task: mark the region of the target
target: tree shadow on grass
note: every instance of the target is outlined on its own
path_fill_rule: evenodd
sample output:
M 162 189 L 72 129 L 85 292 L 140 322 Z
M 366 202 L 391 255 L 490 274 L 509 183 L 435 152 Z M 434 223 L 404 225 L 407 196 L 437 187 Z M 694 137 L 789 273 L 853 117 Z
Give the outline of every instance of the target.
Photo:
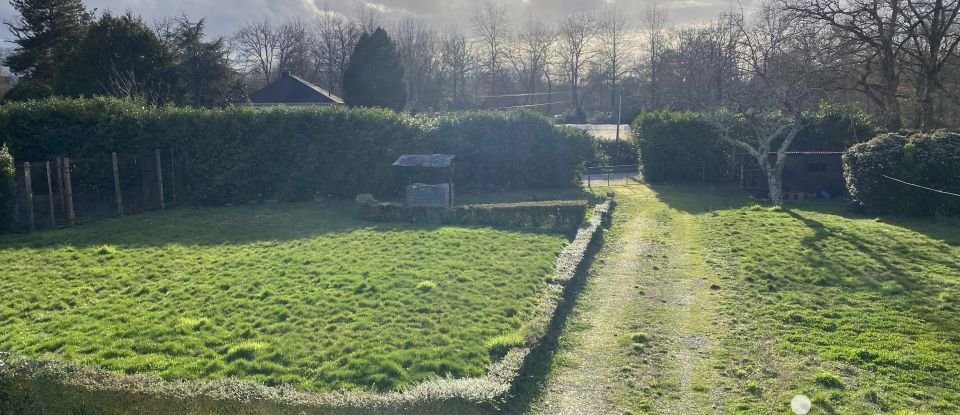
M 918 277 L 901 263 L 895 263 L 897 258 L 927 267 L 935 264 L 951 269 L 960 269 L 960 261 L 944 259 L 953 256 L 938 256 L 906 243 L 873 232 L 868 239 L 856 228 L 830 226 L 797 210 L 785 209 L 786 213 L 812 230 L 814 234 L 803 239 L 800 244 L 810 250 L 804 256 L 806 262 L 828 268 L 827 277 L 813 282 L 818 285 L 839 287 L 850 291 L 868 291 L 878 294 L 887 301 L 898 303 L 921 320 L 930 320 L 933 316 L 939 326 L 952 330 L 958 328 L 958 323 L 951 319 L 934 317 L 929 307 L 943 290 L 943 286 L 936 281 Z M 876 270 L 863 269 L 848 263 L 842 257 L 834 258 L 834 254 L 825 243 L 832 238 L 850 245 L 858 252 L 867 256 L 881 268 Z M 893 287 L 884 283 L 895 282 Z M 843 278 L 850 275 L 854 278 Z
M 763 203 L 758 199 L 754 198 L 734 184 L 724 183 L 726 184 L 681 184 L 673 185 L 659 184 L 649 185 L 659 199 L 672 208 L 688 213 L 695 214 L 707 213 L 712 211 L 738 208 Z
M 605 235 L 608 230 L 606 227 L 591 244 L 585 257 L 573 279 L 566 286 L 562 301 L 558 305 L 545 335 L 541 342 L 534 347 L 519 373 L 518 378 L 511 391 L 512 398 L 507 402 L 501 413 L 511 415 L 521 415 L 529 413 L 533 406 L 545 393 L 551 371 L 554 367 L 556 353 L 560 344 L 560 336 L 566 327 L 567 321 L 588 281 L 588 277 L 597 253 L 603 245 Z

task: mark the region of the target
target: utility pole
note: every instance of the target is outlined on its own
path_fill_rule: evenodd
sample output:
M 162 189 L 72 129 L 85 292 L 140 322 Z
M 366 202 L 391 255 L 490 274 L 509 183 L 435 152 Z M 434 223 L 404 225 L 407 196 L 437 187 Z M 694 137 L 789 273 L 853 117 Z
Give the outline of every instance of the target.
M 619 94 L 618 116 L 617 120 L 616 131 L 616 141 L 615 139 L 616 155 L 618 163 L 620 159 L 620 131 L 622 112 L 622 89 Z

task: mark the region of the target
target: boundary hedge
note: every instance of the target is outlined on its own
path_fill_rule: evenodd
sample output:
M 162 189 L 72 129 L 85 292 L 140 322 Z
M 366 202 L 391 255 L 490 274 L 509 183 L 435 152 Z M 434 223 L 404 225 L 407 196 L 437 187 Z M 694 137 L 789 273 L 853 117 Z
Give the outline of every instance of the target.
M 945 195 L 921 189 L 888 179 L 884 175 L 935 189 L 956 192 L 960 191 L 960 133 L 943 131 L 907 136 L 893 133 L 881 135 L 867 142 L 852 147 L 843 155 L 844 173 L 851 200 L 859 207 L 870 213 L 927 216 L 960 215 L 960 198 Z
M 495 414 L 509 398 L 510 392 L 531 355 L 533 348 L 543 341 L 560 303 L 569 300 L 568 284 L 580 271 L 590 247 L 607 224 L 614 205 L 609 199 L 595 207 L 590 218 L 578 230 L 573 242 L 563 249 L 557 259 L 555 271 L 536 306 L 533 316 L 521 330 L 522 342 L 507 350 L 503 358 L 491 364 L 486 377 L 459 379 L 447 378 L 424 382 L 404 390 L 390 393 L 354 392 L 317 393 L 302 391 L 289 387 L 270 387 L 246 381 L 228 379 L 200 382 L 167 382 L 157 377 L 142 375 L 122 375 L 98 369 L 50 361 L 0 360 L 0 413 L 32 414 L 61 413 L 133 414 L 142 413 L 167 414 L 202 413 L 261 414 L 292 413 L 311 414 Z
M 206 109 L 183 107 L 153 107 L 134 102 L 108 98 L 80 99 L 50 99 L 8 104 L 0 107 L 0 143 L 7 143 L 16 161 L 42 161 L 57 157 L 110 159 L 110 153 L 142 153 L 158 148 L 173 148 L 185 160 L 185 173 L 191 192 L 187 196 L 193 203 L 210 204 L 242 203 L 262 199 L 301 200 L 330 196 L 350 199 L 360 193 L 395 194 L 401 191 L 407 173 L 390 166 L 403 153 L 448 153 L 457 155 L 455 182 L 460 189 L 481 188 L 509 189 L 574 187 L 578 182 L 583 164 L 593 158 L 593 146 L 587 134 L 558 126 L 543 116 L 526 112 L 477 112 L 448 114 L 437 117 L 408 115 L 382 109 L 331 107 L 282 107 L 260 108 L 249 106 Z

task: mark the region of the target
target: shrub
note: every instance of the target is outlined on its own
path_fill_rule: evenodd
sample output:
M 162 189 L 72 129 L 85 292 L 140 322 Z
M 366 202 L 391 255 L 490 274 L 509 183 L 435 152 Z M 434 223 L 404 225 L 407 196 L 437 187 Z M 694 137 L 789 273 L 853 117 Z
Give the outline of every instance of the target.
M 6 145 L 0 146 L 0 233 L 9 230 L 13 220 L 13 209 L 16 197 L 15 186 L 15 172 L 14 161 Z
M 960 134 L 951 132 L 940 131 L 929 134 L 916 134 L 909 137 L 897 134 L 885 134 L 851 148 L 843 155 L 844 173 L 851 199 L 857 206 L 871 213 L 883 213 L 927 216 L 960 214 L 960 198 L 950 196 L 900 183 L 883 176 L 886 176 L 940 190 L 960 192 L 960 169 L 955 168 L 960 164 Z
M 358 204 L 359 214 L 362 219 L 378 222 L 401 222 L 447 224 L 452 225 L 479 225 L 542 229 L 573 230 L 580 226 L 585 217 L 588 202 L 584 200 L 554 201 L 459 206 L 451 208 L 443 208 L 421 207 L 409 208 L 393 203 L 381 203 L 377 204 L 363 203 Z
M 3 102 L 6 103 L 23 101 L 44 99 L 53 96 L 53 89 L 49 86 L 43 84 L 32 82 L 20 82 L 3 95 Z
M 8 104 L 0 108 L 0 142 L 7 142 L 15 159 L 46 160 L 57 156 L 109 159 L 110 152 L 126 153 L 147 152 L 157 148 L 175 148 L 182 159 L 190 190 L 189 200 L 205 204 L 238 203 L 264 199 L 307 200 L 318 196 L 353 197 L 359 193 L 398 194 L 408 174 L 390 165 L 403 153 L 448 153 L 457 155 L 455 183 L 460 188 L 488 187 L 499 188 L 566 187 L 576 185 L 582 164 L 592 158 L 592 145 L 586 134 L 553 125 L 545 117 L 528 113 L 456 113 L 435 118 L 411 116 L 381 109 L 335 107 L 257 108 L 250 106 L 216 109 L 152 107 L 143 103 L 109 98 L 81 99 L 55 99 Z

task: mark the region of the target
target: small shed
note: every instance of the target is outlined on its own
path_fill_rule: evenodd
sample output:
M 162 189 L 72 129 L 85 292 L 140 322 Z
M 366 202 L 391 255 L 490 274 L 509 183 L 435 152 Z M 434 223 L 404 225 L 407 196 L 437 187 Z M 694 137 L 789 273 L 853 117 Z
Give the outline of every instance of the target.
M 406 203 L 408 207 L 445 207 L 454 205 L 453 162 L 455 155 L 437 154 L 423 154 L 419 155 L 401 155 L 392 165 L 396 167 L 435 169 L 441 171 L 446 170 L 447 183 L 435 184 L 412 183 L 406 187 Z
M 797 152 L 788 152 L 782 176 L 783 187 L 784 193 L 814 194 L 819 195 L 825 192 L 832 196 L 836 196 L 846 194 L 846 185 L 843 173 L 842 152 L 820 151 L 799 151 Z M 740 177 L 742 187 L 746 189 L 765 193 L 767 189 L 767 182 L 766 178 L 753 157 L 746 154 L 739 154 L 741 162 Z M 770 157 L 777 157 L 774 153 Z
M 250 99 L 253 104 L 258 106 L 279 105 L 332 105 L 343 104 L 344 100 L 328 91 L 306 80 L 292 74 L 288 71 L 283 71 L 279 79 L 269 84 L 250 95 Z

